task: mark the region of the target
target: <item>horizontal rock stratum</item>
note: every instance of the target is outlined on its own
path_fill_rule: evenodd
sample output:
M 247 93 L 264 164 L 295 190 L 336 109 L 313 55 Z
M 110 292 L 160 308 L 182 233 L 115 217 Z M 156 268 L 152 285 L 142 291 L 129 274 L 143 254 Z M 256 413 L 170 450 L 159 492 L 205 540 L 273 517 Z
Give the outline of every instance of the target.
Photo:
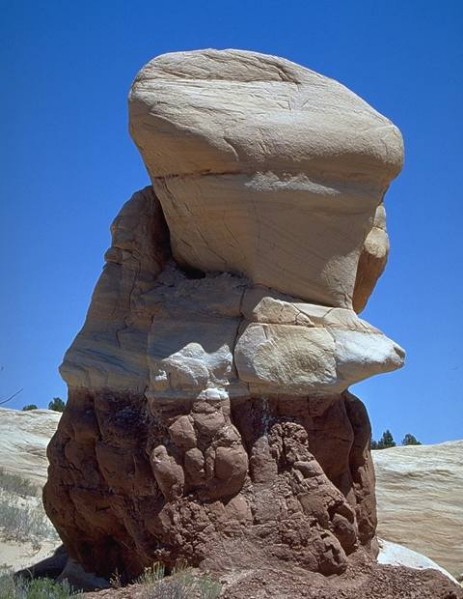
M 463 573 L 463 503 L 462 499 L 463 479 L 463 440 L 431 445 L 397 447 L 372 452 L 377 478 L 378 524 L 378 534 L 387 539 L 424 553 L 430 558 L 446 568 L 452 575 L 461 577 Z
M 326 396 L 343 392 L 351 385 L 366 378 L 402 367 L 405 351 L 380 331 L 358 317 L 352 309 L 313 304 L 252 282 L 241 275 L 215 272 L 191 275 L 180 268 L 171 258 L 166 227 L 161 206 L 151 187 L 135 194 L 124 206 L 112 225 L 113 243 L 106 255 L 107 264 L 94 292 L 92 302 L 85 325 L 68 351 L 60 370 L 70 388 L 142 393 L 159 398 L 183 398 L 187 395 L 206 398 L 249 398 L 256 395 L 275 396 Z

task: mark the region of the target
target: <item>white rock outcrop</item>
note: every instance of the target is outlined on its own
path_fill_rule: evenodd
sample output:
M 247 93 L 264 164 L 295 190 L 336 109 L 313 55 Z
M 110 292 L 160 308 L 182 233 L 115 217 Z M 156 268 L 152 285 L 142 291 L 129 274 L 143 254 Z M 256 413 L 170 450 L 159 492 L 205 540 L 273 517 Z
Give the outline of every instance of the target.
M 107 264 L 96 288 L 85 326 L 66 355 L 61 372 L 70 388 L 108 389 L 146 393 L 148 397 L 185 397 L 185 393 L 206 398 L 249 397 L 255 395 L 331 396 L 368 377 L 401 367 L 405 354 L 399 346 L 355 314 L 363 308 L 385 264 L 389 248 L 382 199 L 389 184 L 402 167 L 402 138 L 396 127 L 343 85 L 281 58 L 251 52 L 206 50 L 163 55 L 148 63 L 136 77 L 129 96 L 130 130 L 145 162 L 154 187 L 135 193 L 112 224 L 113 242 L 106 255 Z
M 398 566 L 404 566 L 418 570 L 431 569 L 437 570 L 449 578 L 453 582 L 457 583 L 457 580 L 446 570 L 434 561 L 422 554 L 412 550 L 402 545 L 381 539 L 378 539 L 379 548 L 378 563 L 387 565 Z
M 46 448 L 51 437 L 57 428 L 61 414 L 50 410 L 40 410 L 22 411 L 0 408 L 0 466 L 10 473 L 32 481 L 41 486 L 45 483 L 47 476 L 46 470 L 48 465 L 46 454 Z

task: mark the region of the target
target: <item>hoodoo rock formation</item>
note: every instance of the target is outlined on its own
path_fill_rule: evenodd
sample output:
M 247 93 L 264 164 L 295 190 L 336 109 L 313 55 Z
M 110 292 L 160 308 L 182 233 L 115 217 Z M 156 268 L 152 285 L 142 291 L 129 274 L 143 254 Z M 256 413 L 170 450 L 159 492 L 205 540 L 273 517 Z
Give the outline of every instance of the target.
M 195 565 L 214 560 L 232 568 L 248 563 L 293 563 L 311 571 L 329 574 L 344 572 L 352 555 L 362 552 L 375 556 L 376 508 L 368 416 L 361 402 L 347 391 L 351 383 L 401 367 L 405 353 L 398 345 L 358 317 L 386 263 L 388 245 L 382 197 L 402 165 L 402 138 L 396 127 L 341 84 L 282 59 L 250 52 L 209 50 L 164 55 L 151 61 L 136 77 L 129 96 L 130 130 L 149 172 L 152 186 L 135 193 L 112 224 L 112 244 L 84 326 L 65 356 L 61 372 L 69 387 L 69 402 L 49 447 L 49 478 L 44 493 L 45 506 L 70 555 L 88 570 L 107 577 L 116 570 L 129 579 L 157 560 L 171 567 L 180 557 Z

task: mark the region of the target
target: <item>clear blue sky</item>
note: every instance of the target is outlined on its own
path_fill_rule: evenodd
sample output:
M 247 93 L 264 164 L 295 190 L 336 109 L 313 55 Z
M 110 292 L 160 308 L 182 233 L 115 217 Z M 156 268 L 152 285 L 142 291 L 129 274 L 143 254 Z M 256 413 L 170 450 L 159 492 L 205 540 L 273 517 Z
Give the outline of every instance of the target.
M 30 402 L 45 408 L 51 398 L 67 394 L 56 370 L 67 347 L 81 326 L 110 241 L 109 226 L 124 201 L 149 180 L 127 130 L 126 96 L 135 73 L 151 58 L 163 52 L 210 47 L 250 49 L 282 56 L 341 81 L 397 124 L 404 134 L 406 150 L 406 167 L 387 195 L 388 222 L 392 248 L 388 267 L 363 315 L 409 351 L 404 370 L 368 380 L 352 389 L 367 403 L 376 438 L 388 427 L 398 441 L 409 431 L 427 443 L 463 438 L 463 361 L 462 352 L 463 244 L 461 231 L 463 118 L 463 2 L 459 0 L 364 0 L 208 1 L 65 1 L 0 0 L 1 122 L 0 164 L 1 276 L 0 397 L 25 388 L 8 406 L 19 408 Z

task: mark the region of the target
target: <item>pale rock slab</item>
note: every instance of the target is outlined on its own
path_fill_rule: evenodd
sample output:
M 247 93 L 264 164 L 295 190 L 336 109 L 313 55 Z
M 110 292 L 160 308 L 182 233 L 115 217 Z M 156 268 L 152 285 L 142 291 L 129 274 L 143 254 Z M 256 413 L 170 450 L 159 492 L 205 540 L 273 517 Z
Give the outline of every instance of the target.
M 432 569 L 437 570 L 443 574 L 453 582 L 458 585 L 457 580 L 446 570 L 440 566 L 434 561 L 422 554 L 401 545 L 388 541 L 382 539 L 378 539 L 379 548 L 378 563 L 387 565 L 398 566 L 406 566 L 410 568 L 421 570 L 426 569 Z
M 0 466 L 10 473 L 32 481 L 42 487 L 46 480 L 46 471 L 48 464 L 46 449 L 49 440 L 56 430 L 61 414 L 50 410 L 41 409 L 26 411 L 22 411 L 0 408 Z
M 248 383 L 252 394 L 327 395 L 342 392 L 353 383 L 382 372 L 392 371 L 402 366 L 405 353 L 401 348 L 372 326 L 358 318 L 353 310 L 326 307 L 295 301 L 275 293 L 271 289 L 253 288 L 246 290 L 243 301 L 243 315 L 251 322 L 243 321 L 244 331 L 237 341 L 235 352 L 236 365 L 240 379 Z

